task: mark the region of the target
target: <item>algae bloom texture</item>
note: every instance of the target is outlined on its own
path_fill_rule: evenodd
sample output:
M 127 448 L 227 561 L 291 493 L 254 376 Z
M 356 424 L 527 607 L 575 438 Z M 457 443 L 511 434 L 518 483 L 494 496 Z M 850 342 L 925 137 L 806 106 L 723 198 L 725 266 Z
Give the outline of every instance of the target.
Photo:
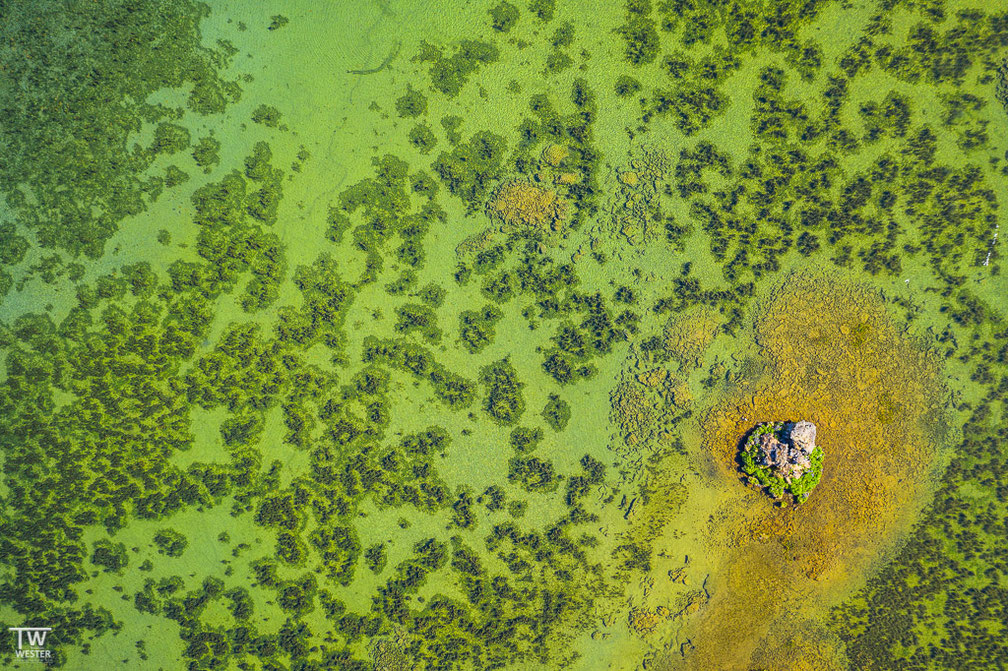
M 323 671 L 966 671 L 1008 668 L 1008 265 L 1008 3 L 965 0 L 519 0 L 290 0 L 0 0 L 0 637 L 0 667 L 62 669 Z

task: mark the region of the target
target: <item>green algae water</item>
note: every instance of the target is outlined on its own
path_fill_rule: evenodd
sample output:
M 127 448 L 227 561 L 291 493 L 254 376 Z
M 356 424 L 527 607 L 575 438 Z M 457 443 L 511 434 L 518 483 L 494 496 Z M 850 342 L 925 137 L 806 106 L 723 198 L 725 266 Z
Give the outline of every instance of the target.
M 0 660 L 7 668 L 300 670 L 835 670 L 998 669 L 1007 666 L 1008 284 L 1002 269 L 1008 168 L 1008 14 L 995 3 L 962 0 L 612 1 L 519 0 L 428 3 L 387 0 L 260 2 L 13 0 L 0 5 L 0 519 Z M 813 421 L 823 465 L 806 500 L 777 499 L 744 474 L 740 449 L 757 425 Z

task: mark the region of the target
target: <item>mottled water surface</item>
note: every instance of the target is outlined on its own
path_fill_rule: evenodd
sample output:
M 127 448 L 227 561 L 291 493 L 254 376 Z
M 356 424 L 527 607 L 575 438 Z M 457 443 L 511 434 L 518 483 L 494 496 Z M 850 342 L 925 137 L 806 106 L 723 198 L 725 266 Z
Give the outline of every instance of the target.
M 1008 284 L 1002 271 L 1008 167 L 1008 13 L 996 3 L 944 0 L 727 2 L 704 0 L 398 2 L 391 0 L 256 2 L 9 0 L 0 9 L 0 625 L 50 631 L 4 631 L 0 660 L 10 668 L 299 670 L 837 670 L 996 669 L 1008 667 L 1008 467 Z M 739 448 L 757 423 L 812 420 L 824 455 L 822 478 L 803 505 L 777 501 L 740 471 Z

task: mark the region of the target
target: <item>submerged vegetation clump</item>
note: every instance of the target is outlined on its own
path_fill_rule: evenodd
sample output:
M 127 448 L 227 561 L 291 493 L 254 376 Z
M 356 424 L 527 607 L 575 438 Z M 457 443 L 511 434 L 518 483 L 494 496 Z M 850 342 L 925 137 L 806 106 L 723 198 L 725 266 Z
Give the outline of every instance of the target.
M 482 131 L 473 135 L 468 143 L 456 145 L 451 151 L 442 152 L 433 165 L 433 169 L 451 193 L 463 199 L 472 212 L 480 208 L 490 189 L 491 183 L 500 173 L 506 150 L 506 143 L 503 137 L 486 131 Z
M 466 310 L 460 313 L 459 320 L 460 339 L 469 352 L 474 354 L 480 352 L 487 346 L 493 343 L 495 335 L 495 327 L 497 323 L 504 315 L 495 305 L 488 303 L 479 311 Z
M 492 7 L 488 12 L 491 18 L 491 25 L 493 29 L 499 32 L 506 33 L 510 31 L 518 21 L 520 13 L 517 7 L 511 3 L 505 0 Z
M 15 1 L 4 6 L 0 193 L 0 470 L 0 604 L 24 625 L 53 626 L 54 667 L 90 668 L 90 654 L 145 668 L 377 669 L 572 668 L 610 664 L 682 669 L 999 668 L 1007 657 L 1003 630 L 1008 361 L 1003 274 L 1007 14 L 954 1 L 859 4 L 798 0 L 755 4 L 635 0 L 592 14 L 553 0 L 486 0 L 424 19 L 440 46 L 422 40 L 412 62 L 390 43 L 378 68 L 343 71 L 340 56 L 373 48 L 361 27 L 307 22 L 259 12 L 248 27 L 225 4 Z M 813 418 L 828 447 L 795 454 L 789 418 Z M 738 486 L 740 460 L 754 483 L 803 504 L 776 507 L 770 497 Z M 307 82 L 329 97 L 325 106 L 280 99 Z M 304 52 L 318 36 L 340 47 L 331 55 Z M 386 1 L 369 9 L 400 21 Z
M 426 42 L 422 44 L 421 52 L 417 59 L 421 62 L 430 62 L 429 74 L 432 86 L 441 93 L 451 98 L 458 96 L 469 79 L 484 65 L 496 62 L 499 57 L 499 50 L 493 43 L 469 39 L 465 39 L 458 44 L 453 55 L 447 58 L 441 49 Z M 503 22 L 501 26 L 507 25 L 506 8 L 501 16 Z
M 650 0 L 629 0 L 626 4 L 626 15 L 625 22 L 615 31 L 623 38 L 625 45 L 625 52 L 624 56 L 627 62 L 635 66 L 639 66 L 651 63 L 656 59 L 660 51 L 660 40 L 656 23 L 652 15 L 652 6 Z
M 522 389 L 525 385 L 518 380 L 516 372 L 508 359 L 502 359 L 482 369 L 480 373 L 480 380 L 486 388 L 486 397 L 484 403 L 484 410 L 497 422 L 507 425 L 516 423 L 523 413 L 525 404 Z
M 223 41 L 212 47 L 203 46 L 198 23 L 211 12 L 207 5 L 184 0 L 161 7 L 147 4 L 140 8 L 120 3 L 71 2 L 65 6 L 16 1 L 4 7 L 6 39 L 0 51 L 6 85 L 0 88 L 0 104 L 5 120 L 0 132 L 7 155 L 18 159 L 5 161 L 0 168 L 0 188 L 14 221 L 37 236 L 40 246 L 97 259 L 124 219 L 142 213 L 158 196 L 144 174 L 161 153 L 175 154 L 186 148 L 177 143 L 134 152 L 130 138 L 146 124 L 171 124 L 190 110 L 200 115 L 218 115 L 242 95 L 239 84 L 220 75 L 236 51 L 231 44 Z M 141 102 L 162 89 L 190 91 L 176 106 Z M 108 39 L 110 26 L 123 26 L 123 39 Z
M 419 91 L 415 89 L 409 84 L 407 84 L 407 89 L 405 93 L 396 100 L 395 105 L 398 115 L 402 118 L 414 118 L 426 114 L 428 103 L 427 97 Z

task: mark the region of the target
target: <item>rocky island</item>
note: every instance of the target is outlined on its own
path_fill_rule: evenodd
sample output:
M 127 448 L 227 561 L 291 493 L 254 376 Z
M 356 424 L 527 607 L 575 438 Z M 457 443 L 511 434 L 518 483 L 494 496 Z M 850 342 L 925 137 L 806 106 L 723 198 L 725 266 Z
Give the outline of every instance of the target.
M 792 496 L 796 504 L 803 503 L 820 480 L 824 456 L 823 451 L 816 443 L 816 425 L 805 420 L 797 422 L 760 423 L 751 431 L 742 448 L 741 457 L 742 469 L 752 483 L 766 489 L 774 498 L 781 499 L 786 493 Z

